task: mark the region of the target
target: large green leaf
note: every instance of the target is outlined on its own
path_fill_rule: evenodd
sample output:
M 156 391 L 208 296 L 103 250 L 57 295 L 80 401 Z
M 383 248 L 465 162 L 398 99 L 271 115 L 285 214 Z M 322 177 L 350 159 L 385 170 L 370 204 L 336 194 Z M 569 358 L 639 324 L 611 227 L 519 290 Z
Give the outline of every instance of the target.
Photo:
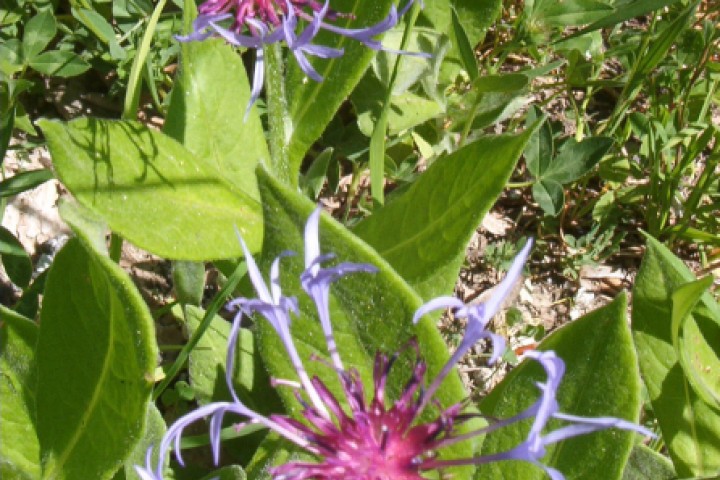
M 0 305 L 0 396 L 2 400 L 0 404 L 0 479 L 33 480 L 40 477 L 40 450 L 36 432 L 34 418 L 36 373 L 34 368 L 35 348 L 38 332 L 37 324 Z
M 38 385 L 37 394 L 37 428 L 40 445 L 44 479 L 111 478 L 143 434 L 147 406 L 152 387 L 157 355 L 152 318 L 141 297 L 126 274 L 107 257 L 83 246 L 78 239 L 71 239 L 56 257 L 46 284 L 37 350 Z
M 463 261 L 465 249 L 473 232 L 501 192 L 532 132 L 532 128 L 521 134 L 484 137 L 446 157 L 438 160 L 400 197 L 375 213 L 356 227 L 354 233 L 372 246 L 422 297 L 429 298 L 451 292 Z
M 343 49 L 343 56 L 335 59 L 318 59 L 310 56 L 310 62 L 324 79 L 320 83 L 307 79 L 293 58 L 289 58 L 287 68 L 279 49 L 267 48 L 265 54 L 268 62 L 267 77 L 269 116 L 271 127 L 272 172 L 284 182 L 294 186 L 298 185 L 298 174 L 303 157 L 312 144 L 317 140 L 340 106 L 359 81 L 375 52 L 356 41 L 322 30 L 313 43 Z M 339 0 L 332 3 L 332 9 L 349 15 L 332 22 L 340 27 L 361 28 L 375 24 L 386 17 L 392 0 L 376 0 L 370 3 L 362 0 Z
M 47 137 L 54 164 L 59 177 L 81 204 L 99 214 L 111 228 L 142 248 L 162 256 L 175 259 L 198 260 L 238 257 L 241 251 L 233 230 L 236 225 L 252 249 L 258 249 L 261 236 L 261 211 L 257 200 L 231 183 L 215 168 L 210 166 L 167 135 L 146 128 L 137 122 L 90 119 L 79 119 L 66 123 L 43 120 L 39 123 Z
M 371 385 L 373 359 L 377 351 L 391 354 L 404 345 L 413 334 L 417 337 L 421 354 L 428 365 L 428 378 L 433 378 L 448 358 L 447 347 L 430 320 L 424 319 L 415 327 L 412 323 L 412 317 L 422 300 L 375 251 L 340 225 L 323 215 L 320 224 L 320 242 L 322 252 L 334 252 L 339 260 L 373 264 L 380 269 L 377 274 L 357 274 L 346 277 L 333 285 L 331 292 L 331 314 L 338 348 L 344 363 L 357 369 L 365 386 Z M 261 269 L 267 272 L 274 257 L 289 249 L 301 253 L 303 249 L 302 237 L 306 220 L 314 208 L 313 204 L 299 194 L 281 185 L 264 171 L 258 170 L 258 179 L 265 209 L 265 232 Z M 307 361 L 311 355 L 327 356 L 324 338 L 313 303 L 303 294 L 299 296 L 301 314 L 292 324 L 292 332 L 300 354 L 310 375 L 317 375 L 328 383 L 331 389 L 337 391 L 337 378 L 333 371 L 321 362 Z M 276 335 L 266 321 L 259 321 L 259 349 L 272 375 L 277 378 L 296 379 L 296 375 Z M 283 258 L 281 283 L 286 294 L 300 293 L 299 276 L 303 269 L 302 257 Z M 407 350 L 392 372 L 388 387 L 388 397 L 394 400 L 406 379 L 414 356 Z M 450 405 L 465 398 L 465 393 L 458 376 L 449 375 L 436 397 L 442 405 Z M 296 414 L 299 406 L 293 392 L 280 388 L 279 393 L 292 414 Z M 472 455 L 472 446 L 466 442 L 446 451 L 448 457 Z
M 672 319 L 673 308 L 672 295 L 682 285 L 693 281 L 694 277 L 687 267 L 664 246 L 655 239 L 648 237 L 646 251 L 633 292 L 632 328 L 644 380 L 666 444 L 678 475 L 682 477 L 716 475 L 720 472 L 720 409 L 707 404 L 693 389 L 684 372 L 673 344 Z M 702 295 L 690 315 L 683 323 L 685 331 L 707 333 L 705 341 L 714 341 L 717 353 L 718 328 L 715 319 L 720 317 L 717 305 L 708 293 Z
M 609 305 L 593 312 L 563 327 L 541 343 L 539 350 L 554 350 L 566 363 L 566 373 L 557 395 L 562 413 L 585 416 L 612 416 L 637 421 L 640 407 L 640 383 L 635 352 L 626 318 L 626 299 L 624 293 Z M 573 438 L 548 447 L 548 453 L 543 460 L 545 464 L 561 471 L 568 479 L 611 480 L 620 478 L 633 445 L 634 433 L 618 430 L 606 430 L 588 435 Z M 535 382 L 545 380 L 545 373 L 536 362 L 525 362 L 510 373 L 480 404 L 482 413 L 500 419 L 516 415 L 534 403 L 540 394 Z M 527 480 L 548 478 L 542 470 L 525 462 L 498 462 L 482 467 L 476 479 L 510 478 Z M 482 455 L 506 451 L 523 442 L 532 423 L 526 421 L 503 428 L 488 436 L 482 446 Z M 551 421 L 551 429 L 559 428 L 563 422 Z
M 269 155 L 263 130 L 255 107 L 250 111 L 247 118 L 243 120 L 245 109 L 250 97 L 250 90 L 245 67 L 239 54 L 220 39 L 209 39 L 202 42 L 181 42 L 181 70 L 174 84 L 164 132 L 184 145 L 204 167 L 214 170 L 217 177 L 225 179 L 251 199 L 260 201 L 254 171 L 258 162 L 268 163 Z

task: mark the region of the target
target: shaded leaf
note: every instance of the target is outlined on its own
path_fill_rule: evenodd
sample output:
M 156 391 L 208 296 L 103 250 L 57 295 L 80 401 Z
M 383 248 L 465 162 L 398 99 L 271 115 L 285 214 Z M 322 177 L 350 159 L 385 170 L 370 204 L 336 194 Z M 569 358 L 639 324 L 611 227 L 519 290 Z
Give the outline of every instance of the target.
M 73 239 L 57 254 L 46 285 L 37 350 L 38 381 L 37 400 L 37 428 L 41 451 L 43 478 L 111 478 L 142 436 L 157 356 L 152 319 L 140 295 L 125 272 L 108 258 L 83 247 L 78 240 Z
M 19 287 L 24 288 L 28 286 L 32 277 L 33 266 L 29 256 L 20 242 L 11 232 L 4 227 L 0 226 L 0 259 L 10 280 Z
M 32 189 L 53 178 L 54 178 L 52 171 L 48 169 L 39 169 L 29 171 L 21 172 L 7 179 L 0 182 L 0 198 L 13 196 L 28 190 Z
M 0 411 L 0 479 L 34 480 L 40 477 L 40 450 L 34 422 L 36 372 L 35 367 L 35 347 L 39 330 L 35 323 L 0 305 L 0 396 L 2 400 Z
M 46 75 L 62 77 L 69 77 L 78 75 L 88 70 L 91 66 L 86 61 L 74 53 L 67 51 L 53 50 L 41 54 L 33 58 L 30 62 L 30 66 L 37 71 Z

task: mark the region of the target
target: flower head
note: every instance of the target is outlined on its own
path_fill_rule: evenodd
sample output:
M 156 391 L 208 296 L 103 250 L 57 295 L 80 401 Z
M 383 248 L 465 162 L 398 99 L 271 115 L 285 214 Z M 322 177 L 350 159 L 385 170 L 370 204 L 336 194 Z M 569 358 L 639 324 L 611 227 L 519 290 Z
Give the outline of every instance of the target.
M 400 12 L 393 4 L 386 18 L 374 25 L 357 29 L 343 28 L 330 23 L 342 17 L 354 17 L 331 9 L 327 0 L 324 4 L 314 0 L 208 0 L 199 7 L 199 14 L 193 24 L 193 31 L 189 35 L 176 37 L 181 41 L 194 41 L 203 40 L 211 36 L 221 37 L 234 46 L 256 49 L 257 53 L 250 100 L 246 110 L 246 114 L 259 96 L 264 80 L 264 46 L 280 42 L 285 42 L 303 71 L 311 79 L 320 82 L 324 79 L 308 61 L 307 55 L 325 59 L 343 56 L 344 50 L 311 43 L 321 29 L 355 40 L 374 50 L 384 50 L 383 46 L 375 37 L 386 32 L 397 24 L 399 19 L 413 4 L 415 0 L 408 0 Z
M 344 368 L 334 337 L 328 307 L 330 284 L 349 273 L 375 273 L 376 267 L 364 264 L 342 263 L 329 267 L 321 266 L 333 256 L 320 253 L 318 233 L 320 209 L 310 216 L 305 232 L 305 270 L 300 277 L 303 288 L 316 305 L 331 360 L 326 366 L 340 379 L 341 395 L 334 394 L 325 381 L 316 376 L 310 378 L 296 349 L 290 331 L 291 315 L 297 312 L 297 298 L 283 296 L 279 283 L 279 258 L 272 264 L 269 287 L 243 242 L 250 277 L 258 298 L 241 298 L 229 303 L 237 312 L 229 340 L 227 372 L 231 372 L 237 334 L 242 316 L 257 313 L 269 322 L 280 337 L 299 379 L 274 380 L 275 384 L 293 387 L 302 407 L 302 420 L 279 414 L 264 416 L 246 407 L 234 392 L 230 377 L 226 379 L 234 401 L 208 404 L 184 416 L 169 428 L 160 445 L 158 464 L 152 465 L 149 451 L 146 467 L 135 467 L 143 480 L 161 480 L 163 460 L 172 446 L 181 464 L 179 444 L 184 428 L 199 419 L 209 417 L 211 446 L 217 464 L 222 420 L 227 413 L 241 417 L 242 424 L 259 424 L 276 432 L 314 456 L 316 461 L 296 460 L 271 468 L 270 473 L 277 480 L 424 480 L 427 474 L 462 465 L 477 465 L 506 460 L 522 460 L 541 466 L 554 480 L 564 479 L 561 473 L 542 464 L 546 446 L 568 438 L 607 428 L 617 428 L 651 434 L 643 428 L 618 418 L 587 418 L 561 413 L 555 396 L 564 373 L 564 362 L 552 352 L 529 352 L 524 357 L 541 363 L 548 380 L 537 383 L 539 398 L 526 410 L 511 418 L 498 420 L 481 429 L 469 431 L 458 428 L 479 414 L 466 412 L 466 401 L 442 408 L 434 395 L 461 357 L 480 339 L 490 340 L 493 349 L 491 361 L 495 361 L 505 348 L 503 339 L 486 328 L 519 277 L 530 249 L 530 241 L 518 255 L 505 278 L 486 303 L 468 306 L 456 299 L 440 297 L 417 310 L 415 321 L 431 310 L 450 307 L 456 315 L 468 319 L 468 326 L 460 346 L 430 384 L 425 388 L 427 365 L 420 355 L 416 338 L 390 357 L 378 351 L 374 363 L 372 389 L 369 393 L 357 370 Z M 527 439 L 509 451 L 491 455 L 443 459 L 443 448 L 530 418 L 534 419 Z M 390 401 L 385 394 L 389 373 L 403 349 L 415 350 L 415 358 L 409 379 L 396 400 Z M 548 421 L 553 418 L 565 421 L 568 425 L 544 434 Z M 420 417 L 431 402 L 439 411 L 432 421 Z

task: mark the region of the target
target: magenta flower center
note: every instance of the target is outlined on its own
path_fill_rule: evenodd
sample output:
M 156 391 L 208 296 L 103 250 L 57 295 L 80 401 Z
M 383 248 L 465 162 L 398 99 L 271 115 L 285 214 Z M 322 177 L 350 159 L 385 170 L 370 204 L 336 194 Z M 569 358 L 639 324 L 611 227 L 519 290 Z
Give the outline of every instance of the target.
M 212 15 L 233 14 L 234 22 L 231 29 L 237 32 L 241 32 L 244 26 L 248 26 L 252 32 L 253 26 L 247 22 L 249 18 L 259 21 L 266 25 L 277 27 L 282 24 L 282 18 L 288 15 L 288 6 L 292 7 L 295 15 L 302 18 L 309 19 L 313 17 L 303 10 L 308 8 L 314 12 L 320 12 L 323 8 L 322 4 L 314 0 L 210 0 L 199 6 L 199 13 L 203 15 Z M 344 15 L 329 9 L 324 17 L 331 20 Z
M 430 468 L 425 461 L 435 459 L 437 446 L 452 433 L 453 427 L 460 414 L 461 404 L 445 410 L 433 423 L 416 424 L 423 404 L 416 394 L 422 384 L 427 365 L 417 356 L 411 378 L 397 400 L 388 408 L 385 404 L 385 385 L 395 357 L 390 359 L 379 353 L 375 357 L 373 398 L 369 403 L 365 403 L 363 385 L 356 370 L 339 372 L 345 396 L 345 409 L 340 402 L 317 377 L 313 379 L 313 383 L 323 403 L 331 413 L 332 419 L 323 418 L 318 411 L 307 405 L 302 413 L 308 423 L 302 423 L 281 415 L 273 416 L 272 420 L 284 426 L 308 442 L 307 449 L 323 460 L 319 462 L 291 462 L 272 469 L 273 478 L 292 480 L 314 479 L 328 480 L 341 478 L 359 480 L 423 480 L 421 472 Z M 413 339 L 410 344 L 417 349 L 417 342 Z

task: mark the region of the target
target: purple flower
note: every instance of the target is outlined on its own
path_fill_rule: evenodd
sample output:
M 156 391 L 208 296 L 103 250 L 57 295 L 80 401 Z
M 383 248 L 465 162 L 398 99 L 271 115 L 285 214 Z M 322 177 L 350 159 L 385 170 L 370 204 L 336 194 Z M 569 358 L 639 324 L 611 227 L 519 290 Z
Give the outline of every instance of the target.
M 250 101 L 246 110 L 246 115 L 259 96 L 264 80 L 264 49 L 266 45 L 284 41 L 293 54 L 304 73 L 313 80 L 320 82 L 324 79 L 312 66 L 307 59 L 308 55 L 326 59 L 343 56 L 344 50 L 311 43 L 321 29 L 358 41 L 374 50 L 384 50 L 383 46 L 375 37 L 384 33 L 395 26 L 400 18 L 415 1 L 409 0 L 399 12 L 393 4 L 386 18 L 377 24 L 365 28 L 351 29 L 339 27 L 327 22 L 354 15 L 340 13 L 329 8 L 329 0 L 323 4 L 314 0 L 210 0 L 199 6 L 199 14 L 193 24 L 193 32 L 186 36 L 177 36 L 179 41 L 200 41 L 212 36 L 220 37 L 233 45 L 257 50 Z M 304 21 L 305 25 L 298 33 L 299 19 Z M 410 53 L 400 51 L 394 53 Z
M 479 340 L 488 339 L 492 345 L 491 362 L 495 362 L 504 349 L 504 339 L 486 329 L 488 324 L 518 280 L 531 247 L 531 242 L 518 254 L 506 276 L 486 303 L 468 306 L 453 298 L 436 298 L 417 310 L 414 321 L 433 310 L 450 307 L 456 316 L 466 318 L 469 325 L 459 347 L 429 386 L 424 388 L 427 365 L 420 355 L 416 339 L 411 339 L 405 347 L 391 356 L 377 352 L 374 363 L 372 391 L 367 393 L 357 370 L 344 368 L 333 333 L 328 306 L 331 282 L 351 273 L 372 273 L 377 269 L 370 265 L 346 263 L 322 267 L 333 256 L 320 253 L 318 232 L 320 209 L 316 209 L 308 220 L 305 231 L 305 270 L 300 277 L 303 288 L 316 305 L 331 359 L 327 366 L 339 379 L 342 391 L 341 399 L 332 393 L 325 381 L 316 376 L 310 378 L 298 354 L 290 333 L 292 314 L 297 312 L 297 298 L 283 296 L 279 283 L 279 258 L 272 264 L 268 286 L 243 241 L 249 275 L 258 298 L 239 298 L 229 304 L 237 310 L 229 340 L 226 372 L 231 372 L 240 322 L 243 315 L 260 314 L 274 327 L 288 354 L 299 379 L 274 380 L 275 385 L 293 387 L 302 406 L 302 421 L 280 414 L 264 416 L 247 408 L 234 392 L 230 376 L 226 378 L 233 400 L 208 404 L 180 418 L 168 430 L 159 447 L 159 461 L 153 466 L 149 450 L 145 467 L 135 467 L 142 480 L 162 480 L 164 459 L 172 448 L 181 464 L 180 441 L 184 428 L 197 420 L 209 417 L 210 440 L 215 462 L 218 462 L 222 420 L 227 413 L 241 417 L 239 428 L 247 424 L 260 424 L 276 432 L 314 456 L 316 461 L 293 460 L 269 470 L 275 480 L 334 480 L 347 478 L 361 480 L 424 480 L 427 474 L 462 465 L 477 465 L 506 460 L 530 461 L 542 468 L 555 480 L 564 479 L 560 472 L 542 464 L 546 446 L 576 436 L 608 428 L 618 428 L 651 435 L 646 429 L 617 418 L 587 418 L 561 413 L 555 396 L 564 373 L 564 362 L 552 352 L 528 352 L 525 357 L 539 362 L 545 370 L 548 380 L 537 383 L 539 398 L 526 410 L 511 418 L 496 421 L 481 429 L 468 432 L 456 428 L 479 415 L 465 411 L 467 401 L 441 408 L 434 395 L 461 357 Z M 496 454 L 456 459 L 443 459 L 443 448 L 530 418 L 535 418 L 526 440 L 509 451 Z M 397 399 L 391 403 L 385 396 L 386 383 L 395 361 L 405 348 L 415 350 L 415 359 L 410 377 Z M 440 410 L 433 421 L 420 420 L 424 410 L 430 402 Z M 568 422 L 567 426 L 545 433 L 548 421 L 553 418 Z

